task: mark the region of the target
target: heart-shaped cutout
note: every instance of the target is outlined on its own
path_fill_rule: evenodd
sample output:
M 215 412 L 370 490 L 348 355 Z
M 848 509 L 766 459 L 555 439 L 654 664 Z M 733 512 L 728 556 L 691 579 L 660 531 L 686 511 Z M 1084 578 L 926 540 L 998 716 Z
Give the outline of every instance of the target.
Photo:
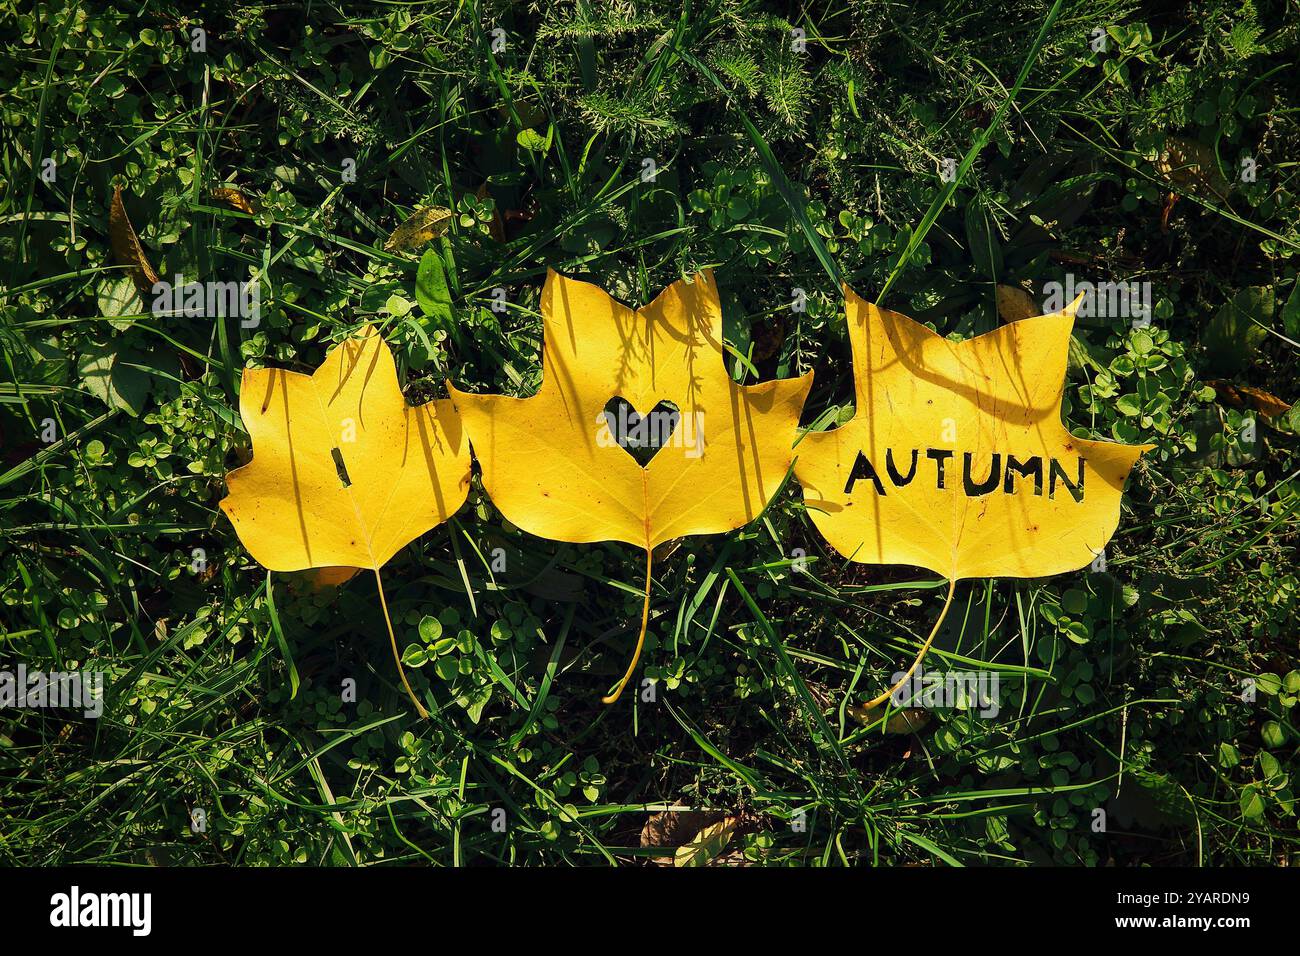
M 643 417 L 628 400 L 616 396 L 607 403 L 603 412 L 604 424 L 612 441 L 629 454 L 644 469 L 660 450 L 669 443 L 681 419 L 680 409 L 675 403 L 665 400 L 658 403 Z

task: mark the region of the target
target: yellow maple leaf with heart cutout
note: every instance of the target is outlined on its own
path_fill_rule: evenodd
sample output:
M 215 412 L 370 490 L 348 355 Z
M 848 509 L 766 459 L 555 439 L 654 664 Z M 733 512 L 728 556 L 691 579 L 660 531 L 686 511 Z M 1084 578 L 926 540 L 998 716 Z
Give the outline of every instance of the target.
M 671 284 L 649 305 L 637 311 L 618 303 L 599 287 L 549 272 L 541 297 L 543 328 L 542 382 L 535 395 L 525 398 L 473 394 L 450 388 L 481 467 L 484 487 L 498 509 L 514 525 L 537 536 L 568 542 L 622 541 L 646 550 L 647 572 L 641 630 L 631 667 L 605 702 L 616 701 L 638 658 L 648 617 L 651 554 L 655 545 L 683 536 L 726 532 L 742 526 L 760 515 L 789 473 L 800 412 L 811 383 L 811 375 L 744 386 L 736 384 L 725 370 L 721 305 L 711 272 Z M 659 448 L 644 466 L 628 452 L 606 406 L 624 399 L 631 429 L 658 431 Z
M 1140 455 L 1150 448 L 1076 438 L 1062 424 L 1061 401 L 1076 303 L 1058 313 L 1022 319 L 966 341 L 952 342 L 905 316 L 864 301 L 845 286 L 856 405 L 854 418 L 835 430 L 808 433 L 798 445 L 795 469 L 813 524 L 840 554 L 860 563 L 914 565 L 936 571 L 949 580 L 991 576 L 1039 577 L 1077 569 L 1094 561 L 1117 528 L 1123 484 Z
M 1063 426 L 1061 406 L 1071 332 L 1079 299 L 1059 313 L 1021 319 L 961 343 L 949 340 L 907 317 L 866 302 L 845 285 L 846 309 L 853 362 L 855 415 L 848 423 L 831 431 L 807 433 L 798 446 L 795 469 L 812 522 L 836 551 L 853 561 L 868 564 L 909 564 L 938 572 L 950 582 L 944 609 L 903 680 L 867 704 L 868 709 L 884 701 L 911 676 L 937 634 L 959 579 L 996 576 L 1039 577 L 1082 568 L 1097 559 L 1117 527 L 1124 484 L 1140 455 L 1153 445 L 1134 446 L 1076 438 Z
M 220 504 L 251 556 L 270 571 L 287 571 L 344 566 L 378 571 L 399 549 L 453 515 L 467 499 L 471 464 L 469 446 L 452 403 L 448 398 L 417 407 L 408 406 L 401 391 L 392 354 L 379 331 L 369 326 L 332 348 L 319 368 L 310 375 L 279 369 L 245 369 L 242 380 L 239 411 L 253 444 L 253 461 L 225 476 L 230 493 Z

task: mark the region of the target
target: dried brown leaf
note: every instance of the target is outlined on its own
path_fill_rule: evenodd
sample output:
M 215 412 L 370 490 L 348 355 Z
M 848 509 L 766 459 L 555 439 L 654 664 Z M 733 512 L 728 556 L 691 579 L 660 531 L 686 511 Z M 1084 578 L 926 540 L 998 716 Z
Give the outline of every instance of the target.
M 110 210 L 110 240 L 114 259 L 118 264 L 127 266 L 129 274 L 142 294 L 151 292 L 153 285 L 159 281 L 159 276 L 150 263 L 126 213 L 120 186 L 115 188 Z
M 1266 418 L 1275 418 L 1291 410 L 1292 404 L 1264 390 L 1250 386 L 1235 384 L 1221 380 L 1214 380 L 1207 383 L 1214 389 L 1218 398 L 1225 403 L 1234 407 L 1252 407 Z
M 1154 162 L 1156 171 L 1182 191 L 1204 198 L 1215 197 L 1225 201 L 1231 188 L 1219 169 L 1214 151 L 1200 142 L 1177 136 L 1168 136 L 1166 140 L 1164 149 Z
M 1016 286 L 998 284 L 995 290 L 997 307 L 999 315 L 1005 322 L 1013 322 L 1041 315 L 1042 311 L 1027 292 Z
M 254 204 L 244 193 L 237 189 L 229 187 L 219 187 L 211 190 L 210 196 L 215 200 L 226 202 L 234 208 L 250 215 L 254 215 L 256 211 Z
M 688 842 L 704 828 L 725 818 L 725 811 L 679 807 L 652 814 L 642 828 L 640 843 L 641 847 L 679 847 Z

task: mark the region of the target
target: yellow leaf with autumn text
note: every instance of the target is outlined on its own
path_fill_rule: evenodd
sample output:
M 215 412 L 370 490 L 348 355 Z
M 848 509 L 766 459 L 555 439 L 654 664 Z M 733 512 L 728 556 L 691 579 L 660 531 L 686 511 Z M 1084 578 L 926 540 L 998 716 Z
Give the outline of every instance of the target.
M 637 311 L 620 304 L 596 286 L 549 273 L 542 294 L 543 380 L 535 396 L 522 398 L 451 391 L 480 464 L 485 489 L 506 519 L 531 534 L 566 542 L 622 541 L 647 552 L 647 596 L 650 553 L 655 546 L 677 537 L 725 532 L 742 526 L 760 515 L 789 472 L 800 411 L 811 383 L 811 375 L 748 386 L 736 385 L 725 369 L 719 294 L 710 272 L 671 284 L 649 305 Z M 620 434 L 639 440 L 658 429 L 658 450 L 644 467 L 617 440 Z M 627 403 L 617 415 L 605 411 L 615 398 Z
M 832 431 L 807 434 L 797 448 L 796 472 L 814 525 L 839 553 L 859 563 L 912 565 L 936 571 L 949 580 L 990 576 L 1038 577 L 1077 569 L 1095 561 L 1116 529 L 1125 480 L 1145 447 L 1074 438 L 1061 422 L 1061 403 L 1075 304 L 1059 313 L 1020 320 L 965 342 L 949 341 L 907 317 L 867 303 L 846 287 L 847 317 L 853 356 L 856 409 L 854 419 Z

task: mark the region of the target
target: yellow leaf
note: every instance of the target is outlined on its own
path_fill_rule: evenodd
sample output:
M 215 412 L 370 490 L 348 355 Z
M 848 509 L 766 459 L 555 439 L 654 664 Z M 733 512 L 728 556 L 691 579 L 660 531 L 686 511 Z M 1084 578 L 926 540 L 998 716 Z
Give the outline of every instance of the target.
M 1078 439 L 1061 423 L 1061 398 L 1075 304 L 1059 313 L 1021 320 L 962 343 L 949 341 L 908 318 L 867 303 L 846 287 L 847 313 L 854 364 L 856 415 L 834 431 L 808 434 L 799 445 L 796 471 L 812 521 L 835 549 L 853 561 L 871 564 L 907 564 L 934 570 L 950 580 L 992 576 L 1037 577 L 1077 569 L 1094 561 L 1117 527 L 1122 486 L 1140 454 L 1149 448 Z
M 310 577 L 313 589 L 322 590 L 326 588 L 340 586 L 353 578 L 360 569 L 353 567 L 331 566 L 312 570 Z
M 149 261 L 127 215 L 122 198 L 121 187 L 115 187 L 110 209 L 110 242 L 115 261 L 120 265 L 127 266 L 129 274 L 141 293 L 150 293 L 154 284 L 159 281 L 159 277 Z
M 995 290 L 996 302 L 999 315 L 1006 323 L 1036 316 L 1040 314 L 1031 296 L 1021 288 L 1002 284 L 998 284 Z
M 468 489 L 471 456 L 451 401 L 443 399 L 413 409 L 407 405 L 398 384 L 393 358 L 380 333 L 368 325 L 358 336 L 336 345 L 312 376 L 278 369 L 246 369 L 241 383 L 240 412 L 255 449 L 252 462 L 226 475 L 230 494 L 221 504 L 246 547 L 259 563 L 271 570 L 288 571 L 339 566 L 379 569 L 404 545 L 448 518 L 464 503 Z
M 226 202 L 234 208 L 250 215 L 255 214 L 256 210 L 250 199 L 238 189 L 227 187 L 219 187 L 211 189 L 211 195 L 214 199 Z
M 480 463 L 484 488 L 509 522 L 537 536 L 568 542 L 622 541 L 647 550 L 647 596 L 650 553 L 655 546 L 679 536 L 727 532 L 757 518 L 785 478 L 791 465 L 798 418 L 813 376 L 739 386 L 727 375 L 723 359 L 721 311 L 716 284 L 709 272 L 671 285 L 650 305 L 635 311 L 616 302 L 600 288 L 550 272 L 542 293 L 543 381 L 535 396 L 523 399 L 450 390 Z M 675 405 L 679 416 L 666 444 L 643 467 L 612 438 L 604 416 L 606 405 L 619 396 L 644 416 L 667 402 Z
M 930 713 L 921 708 L 907 708 L 899 710 L 894 710 L 884 724 L 885 734 L 898 735 L 918 732 L 927 726 L 931 718 Z M 882 703 L 871 706 L 851 704 L 846 709 L 850 716 L 863 725 L 873 725 L 885 714 L 885 707 Z
M 740 818 L 733 816 L 705 827 L 687 843 L 677 848 L 674 857 L 674 867 L 704 867 L 722 852 L 734 836 Z
M 277 572 L 342 566 L 372 569 L 376 573 L 401 547 L 450 517 L 466 500 L 470 474 L 470 450 L 451 402 L 443 399 L 415 408 L 407 405 L 399 387 L 392 354 L 379 332 L 368 325 L 359 335 L 335 346 L 312 376 L 273 368 L 244 370 L 239 408 L 254 447 L 253 461 L 225 476 L 230 494 L 220 503 L 244 545 L 260 564 Z
M 444 207 L 434 206 L 417 210 L 394 230 L 386 241 L 384 247 L 386 251 L 397 252 L 416 248 L 443 234 L 451 227 L 452 211 Z

